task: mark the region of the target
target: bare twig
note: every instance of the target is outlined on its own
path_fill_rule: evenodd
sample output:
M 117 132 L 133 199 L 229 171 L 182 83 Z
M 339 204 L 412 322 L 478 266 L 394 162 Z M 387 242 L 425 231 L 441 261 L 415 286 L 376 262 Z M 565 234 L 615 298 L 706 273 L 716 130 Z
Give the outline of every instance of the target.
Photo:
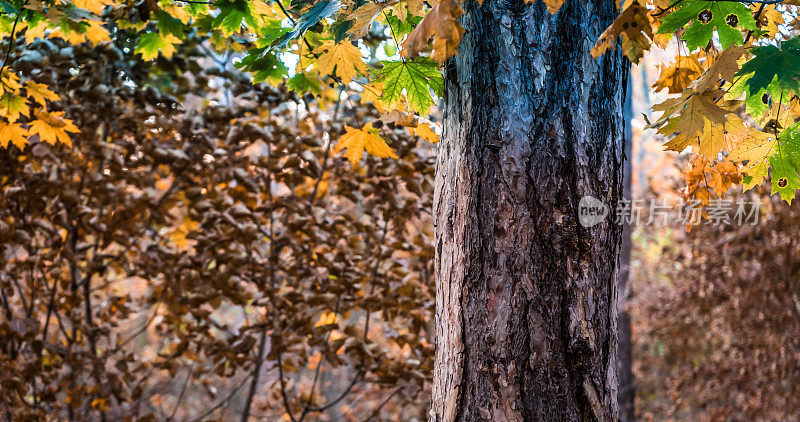
M 188 372 L 177 401 L 175 405 L 173 410 L 167 420 L 172 420 L 177 412 L 183 399 L 185 395 L 186 390 L 193 373 L 196 362 L 196 360 L 193 360 Z
M 247 422 L 249 418 L 251 406 L 258 386 L 261 370 L 264 360 L 267 336 L 266 330 L 262 329 L 258 345 L 258 354 L 254 369 L 252 371 L 250 387 L 245 402 L 245 407 L 242 413 L 241 420 L 243 422 Z
M 190 422 L 198 422 L 202 420 L 209 415 L 229 402 L 232 398 L 246 383 L 252 374 L 247 374 L 231 392 L 222 400 L 214 406 L 208 409 L 202 414 L 196 418 Z
M 6 51 L 2 66 L 0 66 L 0 77 L 5 69 L 5 68 L 8 63 L 11 51 L 13 49 L 16 38 L 16 28 L 20 17 L 20 13 L 17 13 L 14 20 L 11 31 L 10 36 L 9 45 Z M 27 1 L 22 7 L 24 8 L 25 5 L 27 5 Z

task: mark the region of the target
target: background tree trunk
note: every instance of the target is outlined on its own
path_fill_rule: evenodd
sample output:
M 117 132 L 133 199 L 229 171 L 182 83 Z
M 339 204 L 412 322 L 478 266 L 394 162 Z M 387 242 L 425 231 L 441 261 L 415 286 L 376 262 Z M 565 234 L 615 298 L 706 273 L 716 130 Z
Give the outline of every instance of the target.
M 445 69 L 444 132 L 438 155 L 434 212 L 436 217 L 437 349 L 431 416 L 435 420 L 553 421 L 612 420 L 617 415 L 616 306 L 617 257 L 622 231 L 612 218 L 622 191 L 623 139 L 623 80 L 628 68 L 617 50 L 595 61 L 589 53 L 592 44 L 618 13 L 614 2 L 595 0 L 568 0 L 559 13 L 552 17 L 540 1 L 532 5 L 521 0 L 484 0 L 480 7 L 474 2 L 465 3 L 464 26 L 467 30 L 456 56 Z M 609 219 L 588 229 L 578 223 L 578 203 L 585 194 L 600 199 L 609 209 Z

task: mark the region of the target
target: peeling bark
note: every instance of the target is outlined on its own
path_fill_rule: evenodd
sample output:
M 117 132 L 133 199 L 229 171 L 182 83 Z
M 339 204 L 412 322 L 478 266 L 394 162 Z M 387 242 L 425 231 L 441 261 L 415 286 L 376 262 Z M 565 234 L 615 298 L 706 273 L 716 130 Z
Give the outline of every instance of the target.
M 613 211 L 622 195 L 623 131 L 622 109 L 625 62 L 617 50 L 595 61 L 589 53 L 592 44 L 617 14 L 614 2 L 595 0 L 568 0 L 557 15 L 551 16 L 541 1 L 531 5 L 520 0 L 484 0 L 482 6 L 467 1 L 463 23 L 467 30 L 458 52 L 445 69 L 444 131 L 438 157 L 434 211 L 436 218 L 437 348 L 431 415 L 434 421 L 544 421 L 615 420 L 617 412 L 616 311 L 616 281 L 621 228 L 612 221 Z M 599 199 L 611 210 L 608 220 L 588 229 L 578 223 L 578 203 L 585 194 Z

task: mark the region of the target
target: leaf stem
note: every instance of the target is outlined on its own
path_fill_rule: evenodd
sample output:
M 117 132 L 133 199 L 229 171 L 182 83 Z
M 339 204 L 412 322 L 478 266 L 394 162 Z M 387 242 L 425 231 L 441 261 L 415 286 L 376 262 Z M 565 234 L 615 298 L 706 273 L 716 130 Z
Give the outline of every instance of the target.
M 2 66 L 0 66 L 0 77 L 2 77 L 3 72 L 9 60 L 10 54 L 12 49 L 13 49 L 16 38 L 16 28 L 19 21 L 20 14 L 17 13 L 11 29 L 9 45 L 6 51 Z M 26 5 L 21 6 L 24 8 L 24 6 L 27 5 L 27 0 L 25 4 Z

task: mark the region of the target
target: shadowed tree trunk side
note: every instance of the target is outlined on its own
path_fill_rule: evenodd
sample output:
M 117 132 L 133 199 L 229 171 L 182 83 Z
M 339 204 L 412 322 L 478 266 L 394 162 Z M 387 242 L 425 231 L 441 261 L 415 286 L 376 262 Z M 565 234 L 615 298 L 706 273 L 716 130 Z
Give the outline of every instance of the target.
M 632 369 L 632 323 L 628 307 L 632 294 L 632 287 L 630 281 L 630 264 L 632 245 L 632 227 L 628 224 L 624 224 L 620 254 L 620 262 L 618 287 L 620 303 L 618 318 L 618 345 L 617 349 L 619 370 L 618 376 L 619 388 L 618 398 L 619 408 L 619 421 L 624 422 L 631 422 L 635 420 L 635 387 Z M 625 123 L 625 130 L 624 135 L 626 160 L 624 165 L 623 190 L 624 197 L 632 201 L 632 129 L 631 122 L 633 118 L 632 95 L 632 82 L 628 74 L 626 93 L 623 109 L 623 116 Z

